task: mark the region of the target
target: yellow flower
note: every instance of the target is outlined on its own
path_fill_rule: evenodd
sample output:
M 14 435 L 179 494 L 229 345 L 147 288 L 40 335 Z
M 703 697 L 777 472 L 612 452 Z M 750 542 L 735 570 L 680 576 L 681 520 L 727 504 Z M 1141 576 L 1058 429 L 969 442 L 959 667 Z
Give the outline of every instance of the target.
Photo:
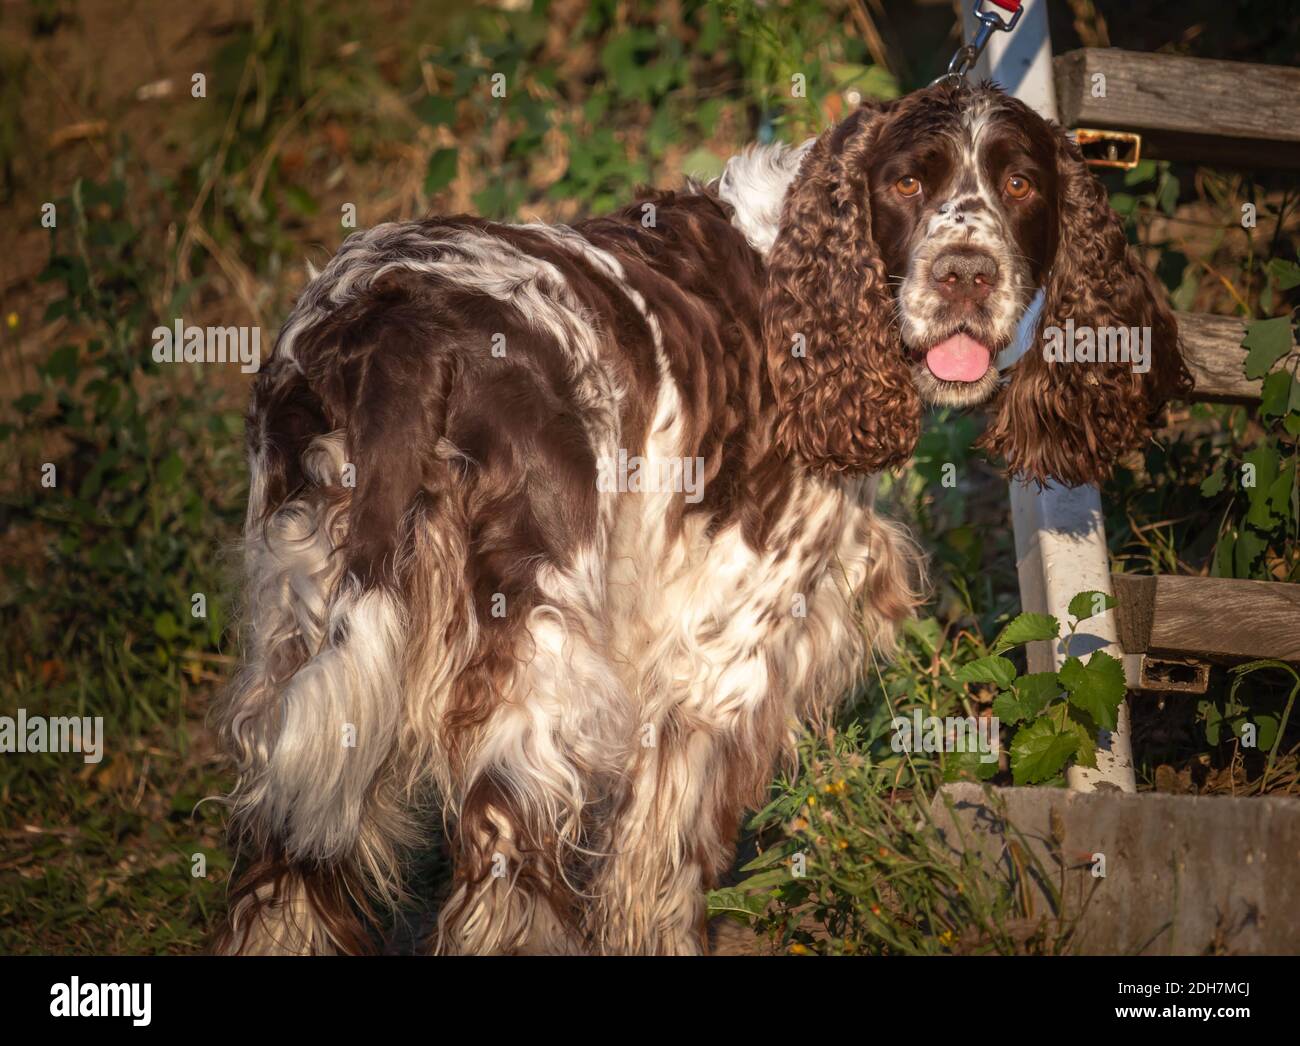
M 19 322 L 19 317 L 17 311 L 11 311 L 6 317 L 6 323 L 9 329 L 17 329 Z
M 939 936 L 939 940 L 942 945 L 946 947 L 951 947 L 955 940 L 955 937 L 951 930 L 944 930 Z
M 816 795 L 810 795 L 807 800 L 807 804 L 810 806 L 816 806 Z
M 812 954 L 810 950 L 804 944 L 796 943 L 791 945 L 789 950 L 790 954 L 799 955 L 808 955 Z

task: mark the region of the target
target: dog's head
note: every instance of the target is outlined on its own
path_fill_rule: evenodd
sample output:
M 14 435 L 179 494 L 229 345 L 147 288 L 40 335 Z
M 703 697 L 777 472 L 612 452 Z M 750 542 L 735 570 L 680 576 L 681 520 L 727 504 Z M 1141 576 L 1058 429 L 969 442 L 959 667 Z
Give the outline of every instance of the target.
M 965 407 L 993 399 L 994 417 L 981 443 L 1023 477 L 1077 484 L 1104 479 L 1115 459 L 1146 436 L 1159 405 L 1189 382 L 1178 351 L 1175 323 L 1154 280 L 1128 250 L 1121 224 L 1075 146 L 1062 131 L 996 88 L 941 85 L 920 91 L 894 103 L 865 105 L 812 143 L 785 198 L 779 232 L 770 253 L 763 319 L 768 362 L 781 411 L 778 437 L 787 450 L 822 472 L 873 471 L 907 460 L 918 434 L 922 402 Z M 1124 331 L 1125 359 L 1101 362 L 1046 357 L 1042 349 L 1070 321 L 1069 331 Z M 1038 335 L 1000 388 L 996 357 L 1014 340 L 1019 320 L 1040 286 L 1046 294 Z M 1129 334 L 1137 330 L 1132 356 L 1127 351 Z M 1137 358 L 1145 338 L 1147 360 Z

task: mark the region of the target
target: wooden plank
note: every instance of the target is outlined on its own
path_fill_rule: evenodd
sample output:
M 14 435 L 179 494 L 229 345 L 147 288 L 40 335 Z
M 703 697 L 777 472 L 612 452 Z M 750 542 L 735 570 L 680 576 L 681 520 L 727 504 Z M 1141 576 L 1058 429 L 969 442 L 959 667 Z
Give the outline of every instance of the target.
M 1178 313 L 1179 337 L 1183 354 L 1195 382 L 1195 390 L 1191 399 L 1198 402 L 1250 403 L 1260 400 L 1263 379 L 1248 379 L 1244 373 L 1244 362 L 1248 351 L 1240 345 L 1246 329 L 1246 322 L 1239 318 L 1189 313 Z M 1272 370 L 1287 368 L 1293 371 L 1300 365 L 1300 349 L 1294 349 L 1291 353 L 1277 361 Z
M 1057 56 L 1052 64 L 1063 125 L 1132 131 L 1143 135 L 1143 157 L 1256 168 L 1300 169 L 1300 69 L 1099 48 L 1085 48 Z M 1094 97 L 1097 74 L 1104 76 L 1105 97 Z
M 1116 574 L 1112 576 L 1121 641 L 1126 654 L 1147 653 L 1162 657 L 1195 658 L 1231 663 L 1265 657 L 1300 663 L 1300 585 L 1236 579 L 1178 576 L 1141 576 Z

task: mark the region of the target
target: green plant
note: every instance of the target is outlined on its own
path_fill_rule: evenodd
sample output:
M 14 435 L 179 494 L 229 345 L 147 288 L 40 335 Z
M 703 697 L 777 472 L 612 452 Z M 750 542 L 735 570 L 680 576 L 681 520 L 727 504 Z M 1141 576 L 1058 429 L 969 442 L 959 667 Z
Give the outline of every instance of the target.
M 1083 908 L 1069 911 L 1064 890 L 1013 827 L 1002 820 L 1010 861 L 990 861 L 952 816 L 951 799 L 942 795 L 955 836 L 945 837 L 936 823 L 934 809 L 920 791 L 900 796 L 890 789 L 891 773 L 872 760 L 860 730 L 850 727 L 822 739 L 804 738 L 800 773 L 780 782 L 774 800 L 755 816 L 751 827 L 772 842 L 740 870 L 747 875 L 738 884 L 713 891 L 709 897 L 710 913 L 748 924 L 775 948 L 798 954 L 1058 953 L 1067 950 Z M 1027 876 L 1045 887 L 1051 911 L 1035 913 L 1024 886 Z M 1055 849 L 1048 855 L 1062 875 L 1066 862 Z M 995 794 L 987 794 L 991 806 L 1000 808 Z
M 1017 675 L 1016 665 L 1004 655 L 1027 642 L 1055 640 L 1060 634 L 1060 623 L 1051 615 L 1024 613 L 1012 620 L 998 636 L 987 655 L 960 667 L 953 677 L 960 683 L 992 683 L 999 691 L 991 707 L 998 721 L 1018 727 L 1010 745 L 1010 764 L 1015 784 L 1032 784 L 1057 779 L 1071 761 L 1095 769 L 1098 731 L 1116 728 L 1118 710 L 1125 696 L 1123 664 L 1104 651 L 1093 651 L 1086 662 L 1068 651 L 1080 623 L 1116 605 L 1112 596 L 1087 590 L 1076 595 L 1069 604 L 1069 631 L 1064 641 L 1066 659 L 1058 671 Z M 997 772 L 996 764 L 979 762 L 977 753 L 966 752 L 950 763 L 949 779 L 973 770 L 978 778 L 987 779 Z
M 1284 367 L 1270 373 L 1271 368 L 1294 348 L 1294 334 L 1290 315 L 1250 322 L 1242 345 L 1249 350 L 1244 367 L 1246 377 L 1264 380 L 1258 420 L 1262 433 L 1249 450 L 1228 456 L 1200 483 L 1200 493 L 1223 510 L 1213 567 L 1215 576 L 1289 580 L 1300 580 L 1300 557 L 1295 543 L 1300 525 L 1300 478 L 1296 472 L 1300 456 L 1300 380 L 1293 369 Z M 1269 267 L 1284 289 L 1300 286 L 1300 267 L 1287 263 Z
M 1259 783 L 1259 792 L 1265 792 L 1277 761 L 1278 754 L 1300 690 L 1300 674 L 1289 664 L 1273 659 L 1260 659 L 1236 666 L 1231 670 L 1232 680 L 1228 693 L 1205 698 L 1198 703 L 1198 714 L 1204 722 L 1206 738 L 1211 745 L 1217 746 L 1225 738 L 1224 727 L 1230 735 L 1244 741 L 1249 740 L 1248 748 L 1268 750 L 1268 758 Z M 1280 714 L 1257 691 L 1249 705 L 1238 698 L 1241 686 L 1248 678 L 1265 669 L 1289 674 L 1295 685 L 1290 690 Z

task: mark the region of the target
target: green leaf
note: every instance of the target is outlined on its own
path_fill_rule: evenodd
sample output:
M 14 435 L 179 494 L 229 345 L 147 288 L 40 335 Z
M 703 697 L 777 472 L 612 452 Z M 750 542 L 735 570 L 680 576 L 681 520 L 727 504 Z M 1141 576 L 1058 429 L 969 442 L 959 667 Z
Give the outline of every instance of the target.
M 1198 716 L 1204 718 L 1206 726 L 1206 735 L 1208 743 L 1213 746 L 1218 746 L 1220 739 L 1220 733 L 1223 720 L 1223 716 L 1216 702 L 1212 700 L 1202 699 L 1197 706 Z
M 1267 511 L 1274 520 L 1274 524 L 1288 521 L 1291 511 L 1291 500 L 1294 487 L 1294 465 L 1288 465 L 1270 484 L 1265 497 Z
M 1279 721 L 1276 716 L 1264 714 L 1239 716 L 1229 721 L 1229 726 L 1234 736 L 1241 740 L 1247 723 L 1252 723 L 1255 727 L 1255 750 L 1260 751 L 1267 751 L 1271 749 L 1277 736 Z
M 1054 672 L 1028 674 L 1016 679 L 1013 684 L 1013 693 L 1001 693 L 993 702 L 993 713 L 1000 721 L 1011 724 L 1037 716 L 1046 705 L 1062 691 Z
M 1014 783 L 1020 785 L 1037 783 L 1053 777 L 1063 769 L 1068 759 L 1075 753 L 1078 743 L 1078 737 L 1072 732 L 1059 733 L 1053 723 L 1046 717 L 1039 717 L 1027 726 L 1020 729 L 1012 741 L 1010 758 Z
M 993 714 L 1003 723 L 1013 725 L 1032 716 L 1018 696 L 1010 692 L 999 694 L 993 702 L 992 707 Z
M 791 879 L 791 870 L 788 861 L 752 876 L 737 884 L 737 888 L 752 894 L 766 894 L 775 888 L 782 886 Z
M 1097 737 L 1097 729 L 1090 717 L 1076 708 L 1067 704 L 1061 704 L 1048 711 L 1046 718 L 1052 722 L 1060 733 L 1071 736 L 1075 739 L 1074 759 L 1081 765 L 1091 769 L 1096 769 Z
M 1176 210 L 1180 187 L 1179 179 L 1166 171 L 1159 187 L 1157 203 L 1161 210 L 1168 215 L 1173 215 Z
M 440 148 L 431 155 L 428 164 L 424 186 L 425 193 L 431 195 L 442 190 L 456 177 L 458 150 L 454 148 Z
M 963 780 L 988 780 L 996 775 L 999 768 L 997 759 L 984 760 L 979 751 L 949 752 L 944 756 L 944 780 L 948 782 Z
M 1223 489 L 1226 478 L 1225 467 L 1221 464 L 1202 481 L 1199 489 L 1201 496 L 1209 498 L 1217 496 Z
M 993 645 L 993 651 L 998 652 L 1033 641 L 1042 641 L 1054 639 L 1059 635 L 1060 625 L 1052 615 L 1025 612 L 1019 615 L 1005 627 Z
M 1268 270 L 1281 290 L 1285 291 L 1300 286 L 1300 265 L 1288 260 L 1278 258 L 1271 261 L 1268 266 Z
M 785 862 L 789 860 L 793 847 L 788 850 L 778 846 L 772 846 L 758 854 L 738 870 L 742 872 L 755 872 L 771 868 L 775 866 L 783 866 Z M 747 879 L 741 886 L 749 881 Z
M 1233 576 L 1240 578 L 1250 578 L 1254 572 L 1255 565 L 1268 546 L 1268 540 L 1252 528 L 1244 527 L 1238 532 L 1233 548 Z
M 1292 378 L 1290 373 L 1284 369 L 1268 374 L 1263 383 L 1260 411 L 1262 418 L 1279 417 L 1288 413 L 1292 392 Z
M 990 655 L 971 662 L 958 668 L 954 675 L 954 679 L 961 683 L 992 682 L 1003 688 L 1009 687 L 1016 676 L 1016 670 L 1012 661 L 1000 656 Z
M 1132 194 L 1124 193 L 1112 193 L 1109 198 L 1111 208 L 1122 217 L 1128 217 L 1135 211 L 1138 201 Z
M 1068 607 L 1068 612 L 1076 622 L 1081 622 L 1112 608 L 1117 604 L 1112 596 L 1098 591 L 1090 590 L 1078 593 L 1071 600 Z
M 1036 715 L 1051 701 L 1062 693 L 1062 689 L 1054 672 L 1029 673 L 1016 679 L 1013 684 L 1016 694 L 1022 705 L 1028 709 L 1030 715 Z
M 1264 377 L 1276 362 L 1288 353 L 1293 347 L 1292 331 L 1290 317 L 1283 316 L 1271 319 L 1253 321 L 1249 325 L 1241 346 L 1250 350 L 1245 363 L 1245 373 L 1248 378 L 1255 379 Z
M 1145 159 L 1123 174 L 1123 182 L 1126 187 L 1132 187 L 1154 178 L 1157 172 L 1155 160 Z
M 1070 702 L 1085 711 L 1102 729 L 1113 730 L 1117 723 L 1117 711 L 1124 698 L 1126 688 L 1123 667 L 1119 661 L 1102 650 L 1092 654 L 1086 665 L 1076 657 L 1069 658 L 1058 672 L 1058 678 L 1070 695 Z
M 918 642 L 927 654 L 934 654 L 938 647 L 942 637 L 942 629 L 937 619 L 932 617 L 924 618 L 908 618 L 903 627 L 904 633 Z
M 1277 450 L 1266 444 L 1254 448 L 1244 456 L 1244 463 L 1252 467 L 1254 475 L 1253 486 L 1245 488 L 1250 506 L 1245 518 L 1247 522 L 1263 531 L 1271 530 L 1279 520 L 1280 516 L 1275 507 L 1271 493 L 1279 472 L 1279 458 Z
M 749 893 L 736 887 L 712 890 L 707 896 L 709 916 L 726 915 L 746 921 L 761 915 L 768 905 L 769 900 L 767 896 Z

